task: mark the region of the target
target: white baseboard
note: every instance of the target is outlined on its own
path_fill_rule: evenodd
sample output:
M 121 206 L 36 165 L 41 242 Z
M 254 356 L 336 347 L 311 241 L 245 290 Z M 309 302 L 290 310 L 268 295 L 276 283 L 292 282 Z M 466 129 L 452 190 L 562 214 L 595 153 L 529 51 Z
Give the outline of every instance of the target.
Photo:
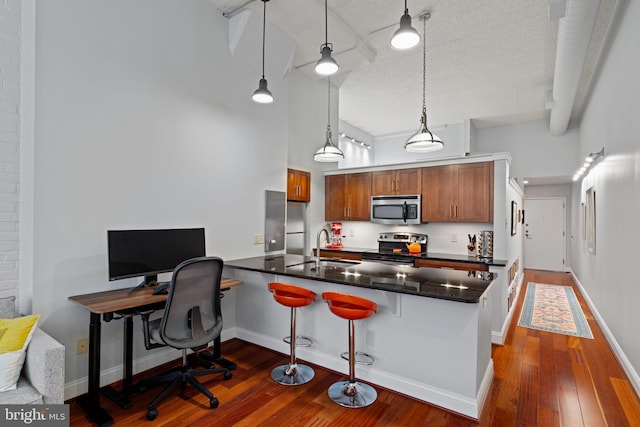
M 417 382 L 410 378 L 403 377 L 377 369 L 373 366 L 366 366 L 358 367 L 357 376 L 361 380 L 393 390 L 426 402 L 439 406 L 475 419 L 479 417 L 483 404 L 491 385 L 493 377 L 493 362 L 490 360 L 476 399 L 471 398 Z M 338 355 L 330 354 L 309 350 L 301 347 L 296 349 L 296 354 L 299 359 L 348 375 L 348 364 Z M 283 354 L 289 354 L 289 345 L 280 340 L 245 329 L 237 328 L 237 338 L 277 351 Z
M 598 311 L 581 282 L 580 281 L 571 268 L 568 269 L 568 270 L 581 292 L 595 319 L 606 338 L 613 351 L 628 377 L 637 394 L 640 395 L 640 377 L 627 357 L 615 338 L 615 337 Z
M 151 369 L 155 367 L 181 358 L 182 351 L 171 348 L 159 349 L 133 361 L 133 375 Z M 70 382 L 65 383 L 64 399 L 67 400 L 78 396 L 87 393 L 88 387 L 88 379 L 86 376 Z M 122 380 L 123 374 L 123 365 L 121 364 L 101 371 L 100 378 L 101 387 Z M 235 337 L 235 328 L 231 328 L 222 331 L 221 338 L 223 342 L 227 340 Z

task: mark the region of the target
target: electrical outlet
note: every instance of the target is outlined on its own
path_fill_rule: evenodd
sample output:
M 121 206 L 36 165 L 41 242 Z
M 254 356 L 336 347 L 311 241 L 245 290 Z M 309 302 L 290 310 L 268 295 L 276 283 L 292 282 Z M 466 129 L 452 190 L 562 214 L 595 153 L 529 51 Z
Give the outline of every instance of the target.
M 371 330 L 367 330 L 366 333 L 366 345 L 370 347 L 374 347 L 375 345 L 375 332 Z
M 451 242 L 457 242 L 458 240 L 457 235 L 456 233 L 452 233 L 451 236 Z
M 254 234 L 254 244 L 258 245 L 259 244 L 264 244 L 264 234 Z
M 89 339 L 85 337 L 85 338 L 78 339 L 77 344 L 77 354 L 83 354 L 88 352 L 89 340 Z

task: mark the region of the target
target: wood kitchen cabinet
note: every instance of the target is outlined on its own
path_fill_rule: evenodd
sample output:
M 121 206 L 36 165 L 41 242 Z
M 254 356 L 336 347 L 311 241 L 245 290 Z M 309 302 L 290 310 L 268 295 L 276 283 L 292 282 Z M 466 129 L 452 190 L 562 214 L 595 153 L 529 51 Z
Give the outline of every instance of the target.
M 288 168 L 287 171 L 287 200 L 291 201 L 310 202 L 310 190 L 311 174 L 308 172 Z
M 370 221 L 371 185 L 371 172 L 357 173 L 325 176 L 325 221 L 340 221 L 344 220 L 353 221 Z
M 457 261 L 434 260 L 428 259 L 424 259 L 416 258 L 414 262 L 415 267 L 421 267 L 438 268 L 459 270 L 468 271 L 489 271 L 489 266 L 485 264 L 476 263 L 472 263 Z
M 372 172 L 372 195 L 398 195 L 421 194 L 421 178 L 422 168 L 412 168 L 410 169 L 403 169 L 379 171 Z
M 493 222 L 493 162 L 482 162 L 422 168 L 422 222 Z

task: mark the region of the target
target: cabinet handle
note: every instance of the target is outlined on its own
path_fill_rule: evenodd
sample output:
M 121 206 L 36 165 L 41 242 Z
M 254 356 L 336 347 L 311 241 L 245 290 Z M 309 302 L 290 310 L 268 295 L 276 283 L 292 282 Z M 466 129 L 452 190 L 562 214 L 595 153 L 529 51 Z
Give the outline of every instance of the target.
M 458 205 L 455 205 L 455 218 L 459 217 L 458 216 Z
M 454 217 L 453 216 L 452 210 L 453 206 L 454 205 L 450 205 L 450 218 Z

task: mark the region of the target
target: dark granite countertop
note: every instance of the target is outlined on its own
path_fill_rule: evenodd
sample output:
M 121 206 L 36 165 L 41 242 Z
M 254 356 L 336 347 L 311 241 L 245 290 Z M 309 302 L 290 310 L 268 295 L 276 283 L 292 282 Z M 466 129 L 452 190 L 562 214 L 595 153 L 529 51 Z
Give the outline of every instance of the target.
M 486 272 L 471 272 L 445 269 L 427 268 L 417 268 L 405 265 L 394 265 L 365 261 L 337 261 L 326 258 L 327 264 L 315 269 L 315 258 L 299 255 L 283 254 L 225 261 L 225 266 L 235 268 L 353 286 L 467 303 L 478 303 L 481 297 L 498 274 Z
M 501 267 L 506 266 L 507 262 L 506 260 L 502 260 L 490 258 L 486 259 L 473 256 L 445 253 L 430 252 L 428 251 L 424 254 L 414 256 L 417 258 L 435 260 L 447 261 L 464 262 L 476 264 L 482 264 Z M 344 247 L 339 249 L 325 248 L 320 249 L 324 251 L 329 251 L 351 253 L 378 252 L 379 249 L 367 248 Z

